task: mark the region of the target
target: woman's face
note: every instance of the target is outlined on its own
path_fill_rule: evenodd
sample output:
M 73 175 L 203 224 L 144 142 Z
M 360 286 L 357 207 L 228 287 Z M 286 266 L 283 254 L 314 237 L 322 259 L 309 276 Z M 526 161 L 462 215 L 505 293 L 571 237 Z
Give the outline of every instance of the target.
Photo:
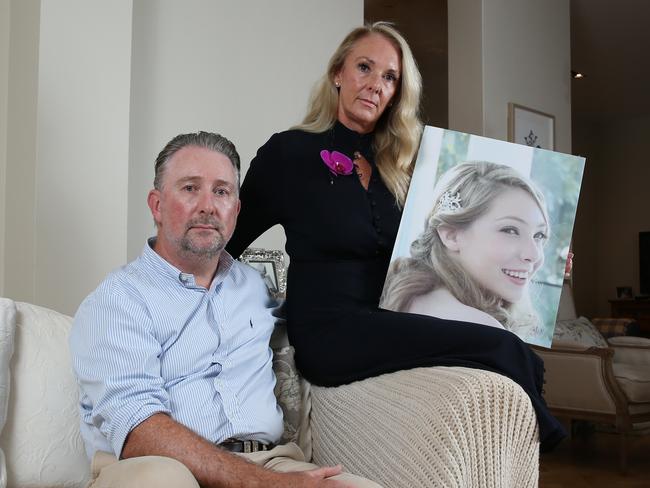
M 531 195 L 522 189 L 512 188 L 504 191 L 494 199 L 488 211 L 463 230 L 456 232 L 456 257 L 465 270 L 485 289 L 511 303 L 520 300 L 532 276 L 541 266 L 544 260 L 543 247 L 547 237 L 548 229 L 543 213 Z
M 334 80 L 339 86 L 338 117 L 339 121 L 349 128 L 361 133 L 371 132 L 395 94 L 399 85 L 401 62 L 399 52 L 387 38 L 379 34 L 370 34 L 358 40 L 347 56 L 340 71 L 336 74 Z

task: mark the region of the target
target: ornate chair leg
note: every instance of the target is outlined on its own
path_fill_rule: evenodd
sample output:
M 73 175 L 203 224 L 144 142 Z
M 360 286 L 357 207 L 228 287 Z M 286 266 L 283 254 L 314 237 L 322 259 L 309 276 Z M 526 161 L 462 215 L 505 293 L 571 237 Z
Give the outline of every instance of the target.
M 620 433 L 619 448 L 619 464 L 620 470 L 623 475 L 626 475 L 628 470 L 628 435 L 625 431 Z

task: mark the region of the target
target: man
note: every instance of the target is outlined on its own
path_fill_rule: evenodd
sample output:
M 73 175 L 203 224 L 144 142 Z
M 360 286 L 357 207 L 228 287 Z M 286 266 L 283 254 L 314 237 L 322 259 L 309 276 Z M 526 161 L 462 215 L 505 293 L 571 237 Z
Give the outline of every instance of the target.
M 274 323 L 265 286 L 257 272 L 233 260 L 224 249 L 233 232 L 239 210 L 239 157 L 233 144 L 219 135 L 203 132 L 177 136 L 163 149 L 156 160 L 154 187 L 148 195 L 148 204 L 157 227 L 157 236 L 149 240 L 139 258 L 109 275 L 82 304 L 77 312 L 70 340 L 74 366 L 81 389 L 80 404 L 82 434 L 88 454 L 94 458 L 92 487 L 298 487 L 378 487 L 375 483 L 342 472 L 340 466 L 319 468 L 306 462 L 299 448 L 294 444 L 273 447 L 283 431 L 282 415 L 273 394 L 274 379 L 269 341 Z M 257 452 L 232 454 L 250 449 Z

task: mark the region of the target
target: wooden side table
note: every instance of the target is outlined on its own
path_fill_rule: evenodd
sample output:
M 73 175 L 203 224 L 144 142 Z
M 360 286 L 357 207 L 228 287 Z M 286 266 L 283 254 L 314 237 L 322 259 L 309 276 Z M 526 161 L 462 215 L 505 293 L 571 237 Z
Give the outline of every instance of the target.
M 611 308 L 611 316 L 617 318 L 630 318 L 635 320 L 639 325 L 641 334 L 646 337 L 650 336 L 650 300 L 618 299 L 609 300 Z

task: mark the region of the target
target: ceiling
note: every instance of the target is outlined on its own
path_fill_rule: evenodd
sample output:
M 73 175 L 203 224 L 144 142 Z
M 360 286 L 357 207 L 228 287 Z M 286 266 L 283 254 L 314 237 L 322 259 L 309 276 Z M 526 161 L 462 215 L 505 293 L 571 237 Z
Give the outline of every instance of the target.
M 574 119 L 590 120 L 619 118 L 629 118 L 650 115 L 650 0 L 571 0 L 571 57 L 572 69 L 586 74 L 583 79 L 572 81 L 572 111 Z

